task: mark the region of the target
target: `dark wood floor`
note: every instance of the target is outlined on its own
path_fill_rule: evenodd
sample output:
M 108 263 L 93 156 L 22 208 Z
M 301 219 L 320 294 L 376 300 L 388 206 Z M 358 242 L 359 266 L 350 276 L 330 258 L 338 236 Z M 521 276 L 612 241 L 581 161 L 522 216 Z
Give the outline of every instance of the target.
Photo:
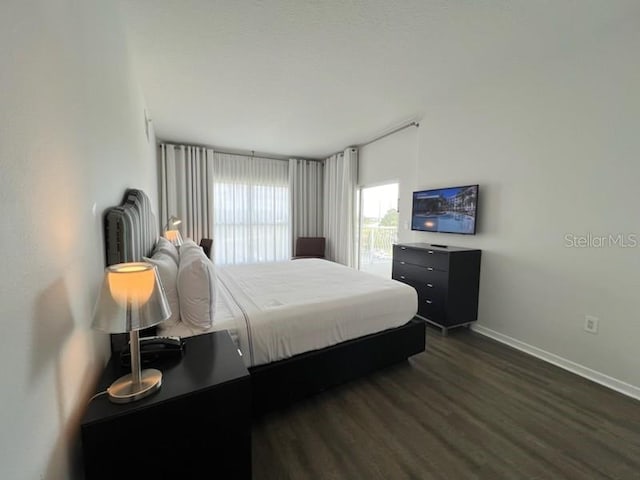
M 441 337 L 438 330 L 427 329 L 427 351 L 403 363 L 313 397 L 285 410 L 269 414 L 257 422 L 253 429 L 253 480 L 320 479 L 580 479 L 640 479 L 640 402 L 629 398 L 463 328 L 451 331 L 448 337 Z

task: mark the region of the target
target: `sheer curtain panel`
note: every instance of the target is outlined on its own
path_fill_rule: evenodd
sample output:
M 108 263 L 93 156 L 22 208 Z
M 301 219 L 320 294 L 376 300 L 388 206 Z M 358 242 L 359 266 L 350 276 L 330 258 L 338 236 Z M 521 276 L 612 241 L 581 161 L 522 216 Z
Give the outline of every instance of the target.
M 287 161 L 219 153 L 215 152 L 214 157 L 214 178 L 213 185 L 215 226 L 214 231 L 214 245 L 216 262 L 221 264 L 230 263 L 249 263 L 288 260 L 291 256 L 291 249 L 289 219 L 289 181 Z
M 326 238 L 326 254 L 328 259 L 352 267 L 356 267 L 356 199 L 358 160 L 358 150 L 351 147 L 340 153 L 327 158 L 324 165 L 324 200 L 323 204 L 324 214 L 323 231 Z
M 197 243 L 203 238 L 212 238 L 213 232 L 213 163 L 214 153 L 212 149 L 192 146 L 160 144 L 160 211 L 161 227 L 165 225 L 171 215 L 181 218 L 182 222 L 178 227 L 183 235 L 192 239 Z
M 289 188 L 291 200 L 290 219 L 291 226 L 292 248 L 294 248 L 296 239 L 300 237 L 310 237 L 323 236 L 323 177 L 324 169 L 323 162 L 297 159 L 289 159 Z

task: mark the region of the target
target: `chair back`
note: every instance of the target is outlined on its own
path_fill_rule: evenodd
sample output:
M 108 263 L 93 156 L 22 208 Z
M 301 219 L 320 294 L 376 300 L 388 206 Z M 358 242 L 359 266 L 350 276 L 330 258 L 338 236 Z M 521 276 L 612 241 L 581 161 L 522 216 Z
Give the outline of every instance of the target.
M 296 241 L 295 256 L 294 258 L 325 258 L 325 247 L 326 241 L 324 237 L 298 237 Z
M 202 238 L 199 245 L 201 246 L 203 250 L 207 257 L 212 258 L 211 255 L 211 251 L 213 242 L 212 239 L 208 238 Z

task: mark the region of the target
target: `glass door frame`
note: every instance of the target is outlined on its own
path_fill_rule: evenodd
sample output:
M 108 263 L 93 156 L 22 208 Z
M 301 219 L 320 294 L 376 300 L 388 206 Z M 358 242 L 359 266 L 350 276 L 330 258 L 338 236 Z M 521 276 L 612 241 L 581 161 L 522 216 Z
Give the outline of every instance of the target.
M 364 206 L 363 197 L 363 190 L 371 188 L 395 185 L 397 186 L 397 196 L 395 204 L 395 209 L 399 214 L 400 194 L 400 183 L 399 179 L 390 179 L 379 182 L 368 184 L 358 185 L 357 190 L 357 208 L 358 216 L 357 220 L 356 243 L 356 268 L 361 271 L 361 247 L 362 249 L 361 241 L 363 222 L 364 218 L 363 211 Z M 396 235 L 399 233 L 400 225 L 398 225 Z

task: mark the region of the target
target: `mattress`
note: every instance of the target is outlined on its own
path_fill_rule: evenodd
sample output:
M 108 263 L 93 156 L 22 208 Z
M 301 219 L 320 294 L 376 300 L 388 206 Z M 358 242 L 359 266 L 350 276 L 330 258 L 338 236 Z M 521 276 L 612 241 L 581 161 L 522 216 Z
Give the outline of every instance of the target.
M 161 330 L 161 334 L 186 337 L 218 330 L 228 330 L 242 353 L 245 364 L 249 367 L 274 362 L 305 352 L 324 348 L 338 343 L 406 324 L 417 313 L 417 295 L 415 289 L 403 283 L 373 275 L 322 259 L 300 259 L 291 261 L 251 264 L 216 266 L 217 298 L 213 326 L 206 330 L 196 329 L 181 321 L 174 327 Z

